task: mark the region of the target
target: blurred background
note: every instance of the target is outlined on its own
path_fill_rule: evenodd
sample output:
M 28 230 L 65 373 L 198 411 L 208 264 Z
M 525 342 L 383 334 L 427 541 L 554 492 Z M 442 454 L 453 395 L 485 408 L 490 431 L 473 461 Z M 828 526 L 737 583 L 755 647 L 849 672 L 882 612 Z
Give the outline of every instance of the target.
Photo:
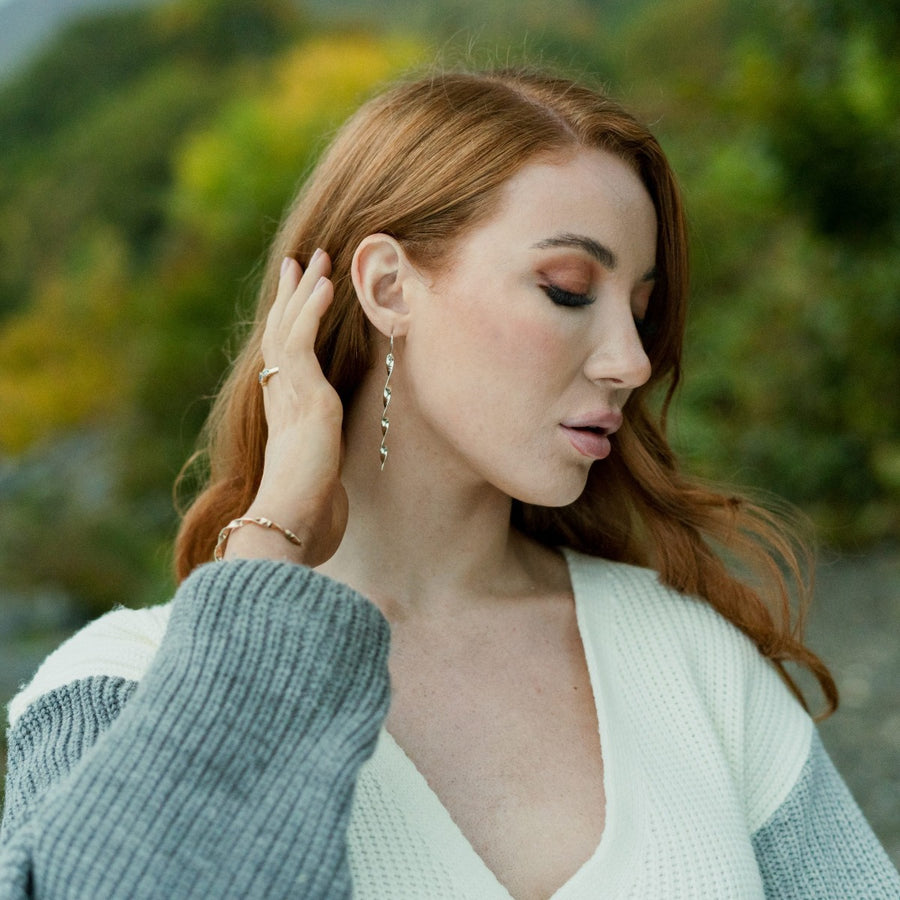
M 682 181 L 692 231 L 694 283 L 684 385 L 674 412 L 674 441 L 695 473 L 784 495 L 814 519 L 821 543 L 817 604 L 810 620 L 809 638 L 839 678 L 844 706 L 822 729 L 825 741 L 892 857 L 900 866 L 900 119 L 900 5 L 897 0 L 307 0 L 130 0 L 6 0 L 0 3 L 0 699 L 5 703 L 46 653 L 84 621 L 113 607 L 163 602 L 171 594 L 170 545 L 177 526 L 172 490 L 227 363 L 235 326 L 251 307 L 260 260 L 287 201 L 336 125 L 383 81 L 428 64 L 542 62 L 602 84 L 655 129 Z

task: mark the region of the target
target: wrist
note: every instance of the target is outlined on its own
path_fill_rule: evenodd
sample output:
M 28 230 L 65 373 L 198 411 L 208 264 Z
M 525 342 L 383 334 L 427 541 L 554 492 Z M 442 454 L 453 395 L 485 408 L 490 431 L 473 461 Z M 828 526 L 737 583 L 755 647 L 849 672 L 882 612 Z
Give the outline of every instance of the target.
M 214 560 L 221 561 L 242 558 L 265 558 L 305 564 L 308 558 L 306 541 L 292 529 L 268 517 L 259 514 L 251 508 L 245 515 L 233 520 L 223 527 L 219 534 L 214 555 Z

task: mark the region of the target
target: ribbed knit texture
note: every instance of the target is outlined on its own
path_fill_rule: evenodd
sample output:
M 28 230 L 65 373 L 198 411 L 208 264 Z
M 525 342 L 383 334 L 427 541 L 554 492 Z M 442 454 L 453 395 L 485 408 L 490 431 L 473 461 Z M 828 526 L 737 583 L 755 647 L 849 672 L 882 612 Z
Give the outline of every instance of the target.
M 161 644 L 171 613 L 172 603 L 147 608 L 137 609 L 117 608 L 89 623 L 53 651 L 40 667 L 26 687 L 10 701 L 8 709 L 10 725 L 14 725 L 26 708 L 41 696 L 72 682 L 85 680 L 98 675 L 106 675 L 122 681 L 135 683 L 143 679 Z
M 42 796 L 72 768 L 116 719 L 137 687 L 137 683 L 119 678 L 92 677 L 73 682 L 40 697 L 31 705 L 20 726 L 10 731 L 8 746 L 10 773 L 7 782 L 1 837 L 13 831 L 37 809 L 37 800 Z
M 767 900 L 807 900 L 811 898 L 834 898 L 838 900 L 898 900 L 900 896 L 900 878 L 880 847 L 872 847 L 870 854 L 860 854 L 857 849 L 871 843 L 869 828 L 816 734 L 809 759 L 791 793 L 765 826 L 754 835 L 754 845 L 765 880 Z
M 575 596 L 577 618 L 597 708 L 607 802 L 606 830 L 595 852 L 553 896 L 553 900 L 732 900 L 782 896 L 818 900 L 870 897 L 877 900 L 900 897 L 900 880 L 815 738 L 812 722 L 750 640 L 703 603 L 663 588 L 654 572 L 567 553 Z M 355 897 L 363 900 L 510 900 L 508 891 L 481 860 L 418 769 L 384 729 L 373 756 L 361 770 L 349 831 L 349 854 Z M 815 795 L 801 787 L 807 777 L 820 784 Z M 804 881 L 803 872 L 815 865 L 819 878 Z M 801 892 L 781 894 L 796 884 Z M 773 827 L 791 835 L 787 842 Z
M 347 854 L 358 900 L 508 900 L 509 894 L 481 860 L 409 758 L 381 726 L 387 703 L 387 625 L 376 609 L 352 591 L 307 570 L 278 563 L 250 562 L 203 568 L 184 584 L 171 609 L 112 612 L 56 651 L 11 706 L 10 767 L 0 864 L 0 898 L 239 897 L 345 897 L 350 893 Z M 594 693 L 605 768 L 607 827 L 597 850 L 554 896 L 554 900 L 692 900 L 769 897 L 790 900 L 900 900 L 900 880 L 823 750 L 808 717 L 749 640 L 704 604 L 660 586 L 656 573 L 568 553 L 579 627 Z
M 375 607 L 348 589 L 303 567 L 265 561 L 243 561 L 202 567 L 180 586 L 159 652 L 124 710 L 65 776 L 64 772 L 109 718 L 97 709 L 117 707 L 124 697 L 105 703 L 104 697 L 130 688 L 109 679 L 74 683 L 48 695 L 25 711 L 10 736 L 10 802 L 0 854 L 0 897 L 81 898 L 159 898 L 349 897 L 345 832 L 358 768 L 371 752 L 388 704 L 387 655 L 389 628 Z

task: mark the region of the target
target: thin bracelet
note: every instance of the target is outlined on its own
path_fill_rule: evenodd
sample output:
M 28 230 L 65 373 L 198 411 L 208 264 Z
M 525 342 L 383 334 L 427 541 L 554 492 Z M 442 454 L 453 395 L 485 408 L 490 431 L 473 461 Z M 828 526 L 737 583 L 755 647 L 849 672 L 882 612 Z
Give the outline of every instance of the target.
M 235 531 L 250 524 L 277 531 L 293 544 L 299 546 L 303 544 L 294 532 L 265 517 L 259 517 L 240 517 L 229 522 L 219 533 L 214 553 L 214 560 L 219 561 L 224 561 L 224 553 L 229 536 Z

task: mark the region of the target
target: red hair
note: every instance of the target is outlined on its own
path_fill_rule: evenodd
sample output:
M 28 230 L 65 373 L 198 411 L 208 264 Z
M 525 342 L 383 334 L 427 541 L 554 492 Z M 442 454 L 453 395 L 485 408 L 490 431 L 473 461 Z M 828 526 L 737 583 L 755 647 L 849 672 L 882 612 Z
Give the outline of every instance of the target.
M 346 123 L 296 198 L 273 243 L 263 279 L 254 326 L 216 400 L 204 433 L 208 473 L 206 484 L 184 516 L 176 544 L 176 571 L 180 580 L 211 556 L 219 528 L 248 509 L 261 480 L 267 431 L 261 395 L 255 377 L 262 364 L 260 346 L 266 315 L 275 294 L 281 259 L 291 255 L 305 265 L 318 245 L 331 253 L 335 298 L 321 325 L 316 351 L 323 370 L 347 407 L 372 362 L 370 329 L 350 282 L 350 265 L 355 248 L 369 233 L 388 233 L 400 242 L 412 260 L 426 269 L 438 269 L 453 249 L 454 239 L 495 211 L 501 187 L 525 165 L 541 156 L 564 156 L 586 146 L 612 152 L 632 165 L 654 201 L 658 221 L 656 281 L 647 316 L 646 350 L 652 364 L 651 380 L 632 394 L 610 458 L 593 466 L 584 494 L 569 507 L 547 508 L 513 502 L 513 524 L 544 543 L 657 569 L 664 583 L 702 599 L 746 633 L 804 701 L 783 664 L 791 661 L 808 669 L 820 683 L 830 713 L 837 707 L 837 689 L 825 665 L 804 645 L 800 626 L 807 599 L 804 576 L 808 562 L 784 519 L 741 497 L 711 489 L 681 474 L 665 436 L 666 412 L 679 379 L 688 285 L 687 236 L 681 201 L 673 173 L 655 137 L 604 94 L 562 78 L 524 71 L 449 73 L 400 84 L 369 101 Z M 713 546 L 741 565 L 747 579 L 737 578 Z M 791 593 L 798 593 L 800 616 L 792 617 Z M 658 412 L 649 400 L 662 393 Z

